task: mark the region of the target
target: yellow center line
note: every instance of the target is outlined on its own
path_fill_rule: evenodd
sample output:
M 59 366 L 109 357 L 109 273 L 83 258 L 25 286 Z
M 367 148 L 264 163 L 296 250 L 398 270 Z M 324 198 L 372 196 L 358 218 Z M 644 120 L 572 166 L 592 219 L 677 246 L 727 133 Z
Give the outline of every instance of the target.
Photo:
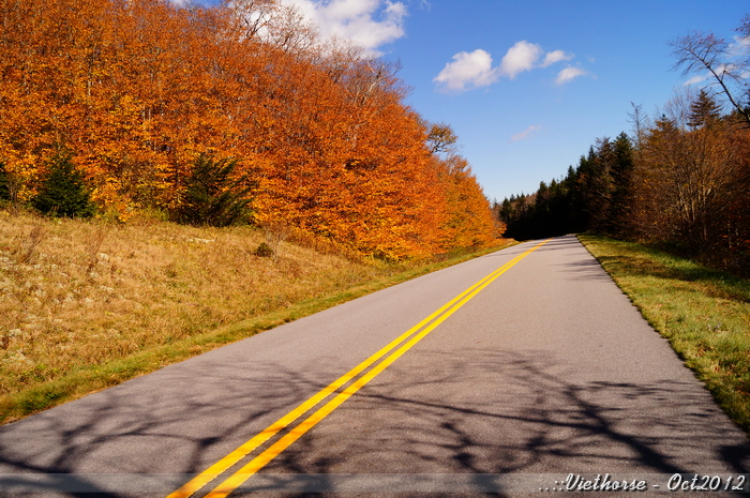
M 243 444 L 167 497 L 168 498 L 187 498 L 233 466 L 250 453 L 279 432 L 287 427 L 308 411 L 388 353 L 405 340 L 434 320 L 431 324 L 372 369 L 319 409 L 266 450 L 256 457 L 212 491 L 205 498 L 221 498 L 226 496 L 243 483 L 303 435 L 381 372 L 488 285 L 526 256 L 548 241 L 544 241 L 523 253 L 479 281 L 447 303 L 435 312 L 395 339 L 379 351 L 313 396 L 257 435 Z

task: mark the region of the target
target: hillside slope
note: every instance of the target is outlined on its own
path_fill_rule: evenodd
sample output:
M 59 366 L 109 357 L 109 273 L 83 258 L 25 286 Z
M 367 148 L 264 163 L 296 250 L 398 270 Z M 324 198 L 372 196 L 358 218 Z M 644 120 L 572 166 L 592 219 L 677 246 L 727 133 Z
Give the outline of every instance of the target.
M 0 210 L 0 420 L 11 419 L 121 381 L 352 298 L 435 268 L 422 262 L 394 264 L 345 257 L 328 243 L 308 239 L 306 247 L 283 240 L 291 234 L 275 233 L 250 227 L 204 228 L 182 226 L 146 217 L 121 225 L 101 221 L 55 220 L 24 214 L 14 216 Z M 276 252 L 267 258 L 256 255 L 262 243 Z

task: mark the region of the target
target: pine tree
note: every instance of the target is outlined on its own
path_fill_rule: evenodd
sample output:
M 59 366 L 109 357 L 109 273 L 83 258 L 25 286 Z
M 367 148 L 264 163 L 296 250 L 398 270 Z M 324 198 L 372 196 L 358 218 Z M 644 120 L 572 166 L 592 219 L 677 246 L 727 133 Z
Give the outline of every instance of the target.
M 246 178 L 233 178 L 233 173 L 237 165 L 237 161 L 225 159 L 217 160 L 205 155 L 200 155 L 196 161 L 191 175 L 187 181 L 187 187 L 182 204 L 177 211 L 178 222 L 199 225 L 207 225 L 221 227 L 249 222 L 250 213 L 249 205 L 250 201 L 248 195 L 253 186 Z
M 93 216 L 96 209 L 90 199 L 90 194 L 82 173 L 74 167 L 70 153 L 62 152 L 52 158 L 48 173 L 43 179 L 38 193 L 32 200 L 33 207 L 43 213 L 61 217 L 81 217 L 85 218 Z
M 10 201 L 11 197 L 9 181 L 8 174 L 3 163 L 0 163 L 0 201 Z
M 719 106 L 713 98 L 707 94 L 706 90 L 701 90 L 697 98 L 690 106 L 691 110 L 688 120 L 688 124 L 694 128 L 698 128 L 716 121 L 721 117 L 721 114 Z
M 506 198 L 503 201 L 499 213 L 499 218 L 507 224 L 514 220 L 515 210 L 513 204 L 514 198 L 512 195 L 510 199 Z
M 611 167 L 611 172 L 613 187 L 609 217 L 608 229 L 614 235 L 627 237 L 631 235 L 632 225 L 630 217 L 633 201 L 633 178 L 634 164 L 632 143 L 627 135 L 623 131 L 614 142 L 614 160 Z

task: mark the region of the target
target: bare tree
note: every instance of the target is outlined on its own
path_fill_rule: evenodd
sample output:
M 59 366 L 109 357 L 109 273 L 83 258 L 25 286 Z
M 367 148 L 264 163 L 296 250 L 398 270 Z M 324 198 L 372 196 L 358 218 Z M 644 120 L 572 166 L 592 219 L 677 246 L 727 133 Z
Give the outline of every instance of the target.
M 706 74 L 721 88 L 720 93 L 723 93 L 743 121 L 750 125 L 750 106 L 748 106 L 749 87 L 747 81 L 747 74 L 750 69 L 750 44 L 746 43 L 750 35 L 750 14 L 743 19 L 743 24 L 737 30 L 741 35 L 735 42 L 730 43 L 712 33 L 694 32 L 671 43 L 676 60 L 675 69 L 682 69 L 684 75 L 699 74 Z
M 642 105 L 637 105 L 631 101 L 631 105 L 633 108 L 633 112 L 628 114 L 629 122 L 633 123 L 634 133 L 635 146 L 640 149 L 645 136 L 648 125 L 647 117 L 642 113 Z

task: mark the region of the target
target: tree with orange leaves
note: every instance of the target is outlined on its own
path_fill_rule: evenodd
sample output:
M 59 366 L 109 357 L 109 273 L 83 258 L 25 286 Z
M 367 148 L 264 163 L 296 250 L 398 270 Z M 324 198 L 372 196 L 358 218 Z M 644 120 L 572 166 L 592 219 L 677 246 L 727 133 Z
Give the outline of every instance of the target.
M 203 154 L 236 164 L 232 176 L 252 179 L 257 188 L 248 193 L 257 225 L 286 225 L 327 237 L 360 252 L 395 259 L 435 253 L 454 245 L 476 245 L 491 237 L 483 211 L 486 202 L 466 163 L 456 156 L 438 157 L 441 152 L 430 148 L 430 134 L 418 115 L 403 104 L 404 90 L 394 67 L 349 47 L 322 47 L 312 29 L 301 21 L 300 15 L 272 0 L 229 1 L 215 8 L 182 8 L 163 0 L 26 0 L 0 0 L 3 28 L 0 34 L 0 163 L 23 186 L 21 198 L 29 199 L 37 191 L 48 159 L 67 149 L 76 168 L 83 172 L 98 206 L 124 220 L 134 211 L 146 207 L 178 212 L 185 202 L 186 189 Z

